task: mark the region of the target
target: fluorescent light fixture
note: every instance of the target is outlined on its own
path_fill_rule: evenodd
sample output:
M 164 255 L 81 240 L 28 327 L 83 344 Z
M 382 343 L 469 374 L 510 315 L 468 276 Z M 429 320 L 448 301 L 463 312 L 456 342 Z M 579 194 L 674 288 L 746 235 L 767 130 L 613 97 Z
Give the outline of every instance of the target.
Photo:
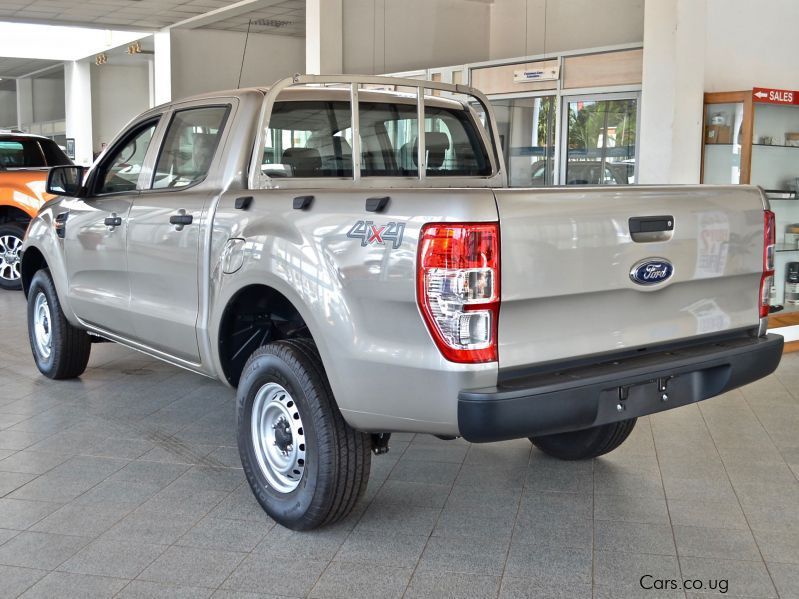
M 36 24 L 0 22 L 0 56 L 9 57 L 67 61 L 82 59 L 122 45 L 128 44 L 147 35 L 147 32 L 138 32 Z

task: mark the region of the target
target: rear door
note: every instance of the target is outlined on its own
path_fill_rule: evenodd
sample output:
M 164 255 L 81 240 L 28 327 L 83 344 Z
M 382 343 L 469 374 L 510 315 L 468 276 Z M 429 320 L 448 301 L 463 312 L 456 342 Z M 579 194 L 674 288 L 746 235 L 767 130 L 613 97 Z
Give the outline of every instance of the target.
M 680 339 L 753 326 L 759 324 L 758 296 L 762 268 L 764 203 L 759 191 L 753 187 L 649 187 L 581 188 L 496 190 L 501 238 L 502 298 L 499 323 L 499 367 L 505 368 L 654 345 Z M 659 272 L 653 278 L 670 275 L 658 283 L 648 279 L 648 268 Z M 634 233 L 637 228 L 657 229 L 649 233 Z M 634 281 L 633 271 L 637 269 L 640 281 Z
M 177 108 L 170 116 L 148 188 L 135 198 L 130 213 L 127 241 L 127 255 L 131 294 L 130 310 L 132 315 L 135 339 L 148 346 L 193 363 L 200 362 L 196 326 L 199 310 L 199 286 L 200 254 L 206 207 L 216 190 L 215 182 L 207 180 L 230 109 L 230 104 L 221 103 L 212 105 L 187 105 Z

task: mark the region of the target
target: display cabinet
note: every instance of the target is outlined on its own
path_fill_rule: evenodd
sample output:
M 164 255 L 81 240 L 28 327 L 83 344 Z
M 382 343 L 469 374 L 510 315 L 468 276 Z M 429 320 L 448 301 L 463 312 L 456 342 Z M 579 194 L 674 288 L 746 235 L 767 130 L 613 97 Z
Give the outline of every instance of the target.
M 776 216 L 777 241 L 775 267 L 775 282 L 770 295 L 771 305 L 770 328 L 799 324 L 799 201 L 796 196 L 799 183 L 799 92 L 755 88 L 754 90 L 705 94 L 704 121 L 703 125 L 702 182 L 710 184 L 752 184 L 761 186 L 766 192 Z

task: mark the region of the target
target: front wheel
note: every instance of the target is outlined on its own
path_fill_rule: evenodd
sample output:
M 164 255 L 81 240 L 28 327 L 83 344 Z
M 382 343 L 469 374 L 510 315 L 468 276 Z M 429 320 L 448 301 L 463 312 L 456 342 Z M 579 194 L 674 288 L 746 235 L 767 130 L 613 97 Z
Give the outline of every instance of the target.
M 335 402 L 317 350 L 311 341 L 299 339 L 274 342 L 256 350 L 245 365 L 238 389 L 237 404 L 238 446 L 245 475 L 255 496 L 268 515 L 285 527 L 296 530 L 308 530 L 337 521 L 349 514 L 365 491 L 369 476 L 371 455 L 369 435 L 354 430 L 345 422 Z
M 7 223 L 0 225 L 0 288 L 8 290 L 18 290 L 22 288 L 21 271 L 21 262 L 20 251 L 25 233 L 25 227 L 14 223 Z
M 62 379 L 75 378 L 85 371 L 91 353 L 91 339 L 85 331 L 73 326 L 67 321 L 60 304 L 52 278 L 48 269 L 43 269 L 34 274 L 28 294 L 28 304 L 27 315 L 30 343 L 34 359 L 40 372 L 51 379 Z
M 625 441 L 632 431 L 637 419 L 633 418 L 628 420 L 606 424 L 582 430 L 534 437 L 529 438 L 533 445 L 545 453 L 559 459 L 572 461 L 594 458 L 610 452 L 617 448 Z

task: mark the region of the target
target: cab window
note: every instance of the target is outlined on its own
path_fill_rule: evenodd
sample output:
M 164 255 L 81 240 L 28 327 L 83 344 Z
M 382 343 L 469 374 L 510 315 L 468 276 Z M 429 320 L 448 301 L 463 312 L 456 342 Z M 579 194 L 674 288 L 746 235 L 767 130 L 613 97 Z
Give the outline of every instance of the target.
M 205 179 L 217 147 L 228 111 L 228 106 L 212 106 L 180 110 L 175 113 L 167 131 L 156 166 L 152 184 L 152 189 L 175 188 L 184 188 L 195 184 Z
M 138 181 L 151 140 L 158 122 L 154 120 L 144 125 L 114 149 L 101 165 L 96 190 L 96 194 L 104 194 L 126 192 L 136 190 Z

